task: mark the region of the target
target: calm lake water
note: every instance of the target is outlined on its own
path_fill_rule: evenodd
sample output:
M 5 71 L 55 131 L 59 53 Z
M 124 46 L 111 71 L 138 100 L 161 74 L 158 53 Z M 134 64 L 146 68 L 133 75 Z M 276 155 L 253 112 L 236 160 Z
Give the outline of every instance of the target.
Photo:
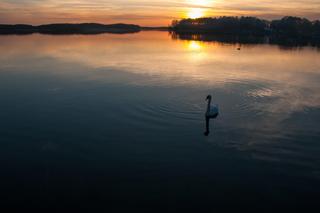
M 40 210 L 62 212 L 67 209 L 80 210 L 90 212 L 133 212 L 147 210 L 166 212 L 179 212 L 186 210 L 197 212 L 212 212 L 216 209 L 270 211 L 288 209 L 292 211 L 316 206 L 320 195 L 320 50 L 313 47 L 286 47 L 264 44 L 236 44 L 173 39 L 167 32 L 143 32 L 135 34 L 115 35 L 110 34 L 53 36 L 49 35 L 1 36 L 0 73 L 0 171 L 1 208 Z M 206 107 L 205 97 L 212 93 L 213 101 L 220 106 L 220 116 L 210 123 L 211 133 L 207 138 L 203 134 L 205 127 L 204 115 Z

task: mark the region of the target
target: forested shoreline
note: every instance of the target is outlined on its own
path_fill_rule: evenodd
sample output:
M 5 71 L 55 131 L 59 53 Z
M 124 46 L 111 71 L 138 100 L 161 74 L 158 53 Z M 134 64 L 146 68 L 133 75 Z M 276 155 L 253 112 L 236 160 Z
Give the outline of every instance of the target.
M 320 39 L 320 20 L 311 21 L 305 18 L 296 17 L 288 16 L 281 19 L 273 20 L 272 21 L 261 19 L 254 17 L 238 17 L 222 16 L 224 17 L 212 18 L 203 18 L 191 19 L 173 20 L 170 30 L 173 32 L 180 34 L 182 33 L 187 34 L 207 34 L 230 35 L 242 35 L 263 36 L 284 37 L 288 37 L 306 39 Z

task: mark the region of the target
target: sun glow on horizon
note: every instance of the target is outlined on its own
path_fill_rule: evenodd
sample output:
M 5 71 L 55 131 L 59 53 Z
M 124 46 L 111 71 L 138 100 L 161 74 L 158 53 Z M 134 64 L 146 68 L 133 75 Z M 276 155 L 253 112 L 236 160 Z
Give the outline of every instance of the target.
M 212 0 L 187 0 L 188 4 L 190 4 L 190 7 L 187 13 L 187 18 L 191 18 L 194 19 L 204 17 L 208 11 L 209 11 L 211 6 L 213 5 L 214 1 Z
M 205 10 L 200 8 L 192 8 L 188 11 L 187 16 L 189 18 L 195 19 L 198 18 L 203 17 L 205 14 Z

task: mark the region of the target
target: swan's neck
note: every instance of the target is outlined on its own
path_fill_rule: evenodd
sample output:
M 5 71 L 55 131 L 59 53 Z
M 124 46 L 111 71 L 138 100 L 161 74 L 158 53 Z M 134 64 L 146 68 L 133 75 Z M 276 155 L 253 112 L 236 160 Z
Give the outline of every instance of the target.
M 211 99 L 208 99 L 207 108 L 207 112 L 209 112 L 210 111 Z

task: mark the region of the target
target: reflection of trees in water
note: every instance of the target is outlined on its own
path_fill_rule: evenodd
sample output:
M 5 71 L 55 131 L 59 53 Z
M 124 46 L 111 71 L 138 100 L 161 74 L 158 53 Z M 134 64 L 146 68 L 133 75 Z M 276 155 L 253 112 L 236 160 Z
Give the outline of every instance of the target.
M 206 33 L 207 34 L 197 34 L 179 33 L 171 32 L 171 35 L 173 39 L 186 40 L 206 41 L 208 42 L 213 41 L 232 44 L 237 44 L 241 43 L 246 44 L 262 44 L 268 42 L 266 41 L 267 37 L 259 37 L 247 36 L 243 37 L 232 35 L 218 35 Z
M 315 40 L 317 39 L 312 40 L 308 39 L 284 37 L 276 36 L 254 36 L 250 35 L 246 36 L 236 35 L 220 35 L 209 33 L 200 33 L 196 34 L 186 33 L 170 32 L 172 39 L 177 40 L 191 40 L 209 42 L 218 42 L 237 45 L 245 45 L 266 44 L 279 45 L 281 49 L 294 49 L 302 47 L 307 46 L 317 47 L 320 52 L 320 40 Z

